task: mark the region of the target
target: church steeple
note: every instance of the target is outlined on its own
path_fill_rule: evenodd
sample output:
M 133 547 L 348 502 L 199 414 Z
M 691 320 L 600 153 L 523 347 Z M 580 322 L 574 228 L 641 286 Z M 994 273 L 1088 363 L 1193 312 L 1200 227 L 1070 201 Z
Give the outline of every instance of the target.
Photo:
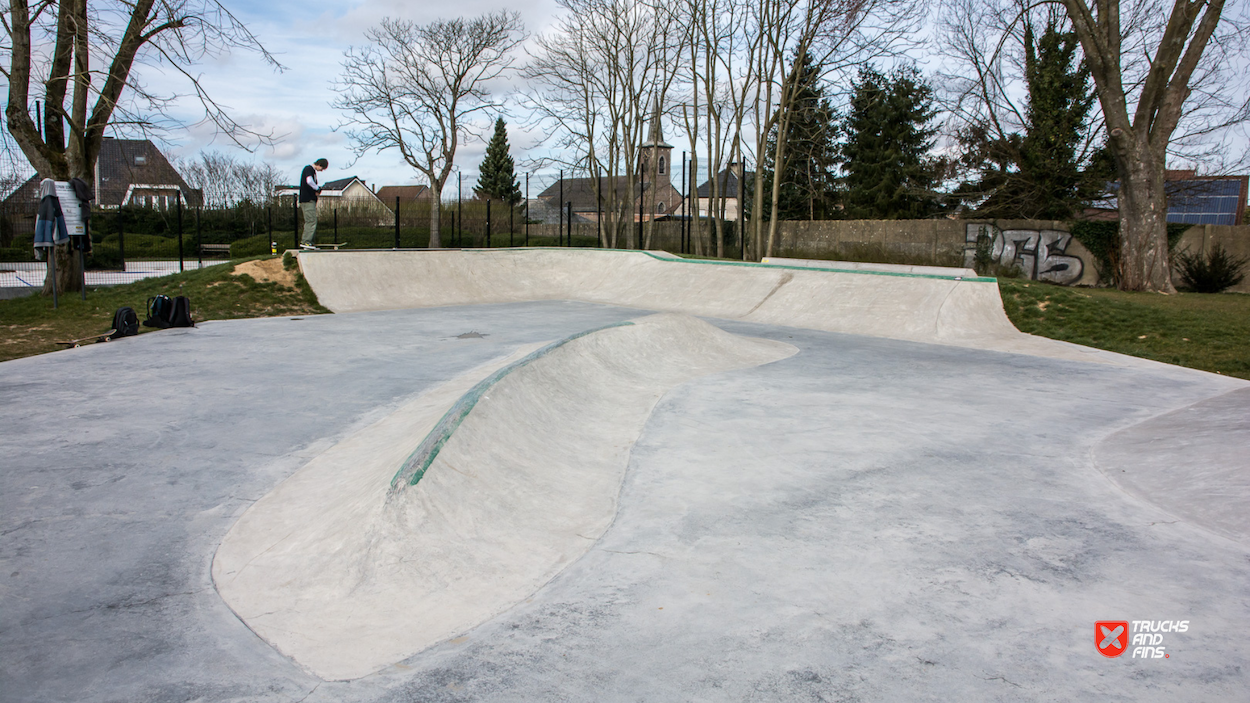
M 650 126 L 648 140 L 642 144 L 639 156 L 639 169 L 645 179 L 649 180 L 653 176 L 652 163 L 656 164 L 654 175 L 658 183 L 670 183 L 671 157 L 673 146 L 665 142 L 662 134 L 661 107 L 657 96 Z

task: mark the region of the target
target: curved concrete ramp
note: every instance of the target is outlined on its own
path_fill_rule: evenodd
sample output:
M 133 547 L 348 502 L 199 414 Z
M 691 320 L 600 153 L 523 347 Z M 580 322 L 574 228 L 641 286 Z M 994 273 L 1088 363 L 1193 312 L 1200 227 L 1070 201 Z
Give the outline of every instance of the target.
M 336 312 L 347 312 L 541 300 L 573 300 L 703 316 L 1079 360 L 1123 364 L 1136 362 L 1100 351 L 1019 333 L 1005 315 L 995 279 L 952 275 L 948 268 L 929 273 L 860 270 L 683 259 L 657 252 L 592 249 L 525 249 L 299 252 L 302 271 L 323 305 Z
M 213 564 L 213 579 L 226 602 L 257 634 L 324 680 L 361 677 L 466 630 L 522 601 L 586 551 L 612 523 L 629 452 L 658 399 L 673 386 L 703 375 L 759 365 L 790 356 L 797 350 L 786 343 L 735 336 L 688 316 L 659 315 L 604 329 L 538 350 L 525 349 L 421 396 L 387 418 L 323 453 L 251 507 L 231 530 L 219 548 Z M 461 395 L 472 392 L 476 401 L 448 435 L 418 481 L 392 482 L 396 472 Z M 473 386 L 494 375 L 486 386 Z
M 1184 520 L 1244 544 L 1250 544 L 1250 416 L 1245 411 L 1250 405 L 1250 388 L 1241 388 L 1150 419 L 1112 434 L 1094 448 L 1094 460 L 1105 475 L 1126 491 L 1152 503 Z

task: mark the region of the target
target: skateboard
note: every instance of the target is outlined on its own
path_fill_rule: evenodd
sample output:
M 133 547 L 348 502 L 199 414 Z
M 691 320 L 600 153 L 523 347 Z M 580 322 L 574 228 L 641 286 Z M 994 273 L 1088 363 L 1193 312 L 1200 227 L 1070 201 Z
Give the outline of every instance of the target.
M 103 342 L 111 341 L 112 336 L 116 333 L 116 329 L 111 329 L 103 333 L 73 340 L 55 342 L 58 344 L 65 345 L 69 348 L 76 348 L 86 343 Z

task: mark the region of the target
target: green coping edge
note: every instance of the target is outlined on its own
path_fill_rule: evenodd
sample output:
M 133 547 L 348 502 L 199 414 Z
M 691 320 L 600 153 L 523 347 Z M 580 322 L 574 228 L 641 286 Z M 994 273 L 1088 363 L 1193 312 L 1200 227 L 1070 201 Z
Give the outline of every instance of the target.
M 638 250 L 591 248 L 543 247 L 501 247 L 492 250 L 527 251 L 543 250 L 562 251 L 585 251 L 631 253 L 640 253 L 660 261 L 675 263 L 745 267 L 749 267 L 817 272 L 833 272 L 840 273 L 943 280 L 970 282 L 996 283 L 997 279 L 993 277 L 966 277 L 938 274 L 923 274 L 895 272 L 843 269 L 824 267 L 812 267 L 748 262 L 689 259 L 673 255 L 671 258 L 657 255 L 650 251 Z M 462 249 L 466 252 L 477 251 L 491 251 L 484 249 Z
M 471 411 L 481 397 L 492 387 L 510 373 L 548 354 L 552 351 L 572 341 L 591 334 L 615 327 L 632 326 L 634 322 L 626 321 L 587 330 L 549 344 L 519 360 L 500 369 L 478 383 L 455 402 L 403 464 L 391 481 L 391 492 L 398 491 L 403 484 L 410 486 L 417 484 L 451 436 Z

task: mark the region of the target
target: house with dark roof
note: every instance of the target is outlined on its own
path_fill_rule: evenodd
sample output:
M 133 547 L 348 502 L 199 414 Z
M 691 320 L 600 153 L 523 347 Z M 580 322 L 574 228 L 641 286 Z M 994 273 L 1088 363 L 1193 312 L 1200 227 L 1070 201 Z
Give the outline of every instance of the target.
M 1250 175 L 1198 176 L 1194 169 L 1182 170 L 1166 170 L 1165 175 L 1165 189 L 1168 195 L 1167 222 L 1200 225 L 1235 225 L 1244 223 L 1247 206 L 1247 197 L 1250 190 Z M 1119 219 L 1117 191 L 1119 182 L 1109 184 L 1108 193 L 1085 210 L 1083 218 L 1091 220 L 1114 221 Z
M 383 186 L 378 188 L 375 194 L 379 200 L 392 209 L 397 199 L 402 209 L 412 205 L 432 203 L 432 192 L 427 185 L 405 185 L 403 186 Z
M 742 163 L 734 162 L 717 174 L 718 203 L 714 208 L 711 202 L 711 178 L 700 185 L 687 208 L 687 212 L 691 214 L 697 212 L 700 217 L 719 216 L 719 199 L 724 197 L 724 209 L 723 220 L 728 221 L 740 221 L 742 211 L 743 189 L 751 186 L 754 172 L 743 172 Z
M 104 137 L 96 167 L 93 186 L 97 206 L 106 209 L 122 207 L 146 207 L 165 210 L 175 208 L 180 199 L 184 207 L 198 207 L 202 205 L 202 191 L 191 188 L 168 160 L 149 139 L 133 140 Z M 5 200 L 4 204 L 38 202 L 38 184 L 44 177 L 37 173 Z
M 365 181 L 356 176 L 352 176 L 322 183 L 317 203 L 319 213 L 331 212 L 336 209 L 349 210 L 361 210 L 392 211 L 368 186 Z M 275 194 L 281 203 L 289 206 L 299 194 L 299 185 L 282 185 L 275 188 Z
M 612 198 L 609 194 L 614 194 L 617 201 L 626 197 L 632 182 L 634 197 L 631 209 L 634 219 L 651 220 L 666 217 L 680 209 L 683 196 L 671 183 L 671 157 L 672 145 L 665 143 L 662 134 L 658 109 L 653 118 L 647 142 L 641 145 L 637 170 L 633 176 L 610 178 L 600 177 L 596 185 L 596 178 L 568 178 L 556 182 L 538 195 L 538 200 L 544 202 L 545 207 L 534 205 L 531 209 L 531 218 L 552 222 L 559 221 L 538 215 L 541 211 L 552 212 L 567 212 L 567 205 L 571 203 L 575 221 L 598 222 L 603 202 Z M 651 182 L 653 166 L 657 180 Z

